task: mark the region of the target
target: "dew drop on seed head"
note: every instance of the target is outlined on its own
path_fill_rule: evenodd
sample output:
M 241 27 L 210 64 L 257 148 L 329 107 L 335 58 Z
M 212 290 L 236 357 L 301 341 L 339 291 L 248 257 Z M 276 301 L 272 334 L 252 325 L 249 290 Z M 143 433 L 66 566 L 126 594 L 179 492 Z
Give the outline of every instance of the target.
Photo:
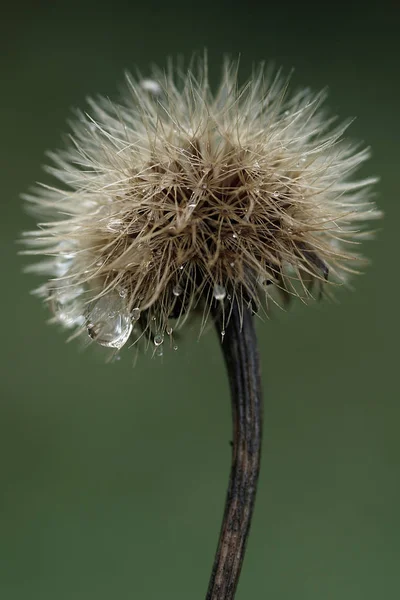
M 122 298 L 115 292 L 111 292 L 96 300 L 90 305 L 87 316 L 87 327 L 89 336 L 100 345 L 119 349 L 126 343 L 132 330 L 132 324 L 130 315 Z
M 278 192 L 277 190 L 273 192 L 273 196 L 276 197 L 280 196 L 279 195 L 279 190 Z
M 136 321 L 139 320 L 141 312 L 139 308 L 138 307 L 134 307 L 131 312 L 131 316 L 132 320 Z
M 163 343 L 164 339 L 163 335 L 160 333 L 156 334 L 155 335 L 153 341 L 155 346 L 159 346 Z
M 174 345 L 173 348 L 174 351 L 178 350 L 178 346 L 176 345 Z
M 160 345 L 156 348 L 156 352 L 155 350 L 157 356 L 162 357 L 163 355 L 163 349 L 162 345 Z
M 222 330 L 221 333 L 221 337 L 223 341 L 224 338 L 226 333 L 225 330 Z
M 226 290 L 224 286 L 217 284 L 214 287 L 213 295 L 216 300 L 222 300 L 225 298 L 226 294 Z
M 182 287 L 180 285 L 176 285 L 175 287 L 174 285 L 172 292 L 173 290 L 173 295 L 177 297 L 181 295 L 183 291 Z
M 126 288 L 122 288 L 119 290 L 119 294 L 121 298 L 125 298 L 127 295 L 127 290 Z
M 172 333 L 173 332 L 173 328 L 169 326 L 166 329 L 167 336 L 168 335 L 170 336 Z

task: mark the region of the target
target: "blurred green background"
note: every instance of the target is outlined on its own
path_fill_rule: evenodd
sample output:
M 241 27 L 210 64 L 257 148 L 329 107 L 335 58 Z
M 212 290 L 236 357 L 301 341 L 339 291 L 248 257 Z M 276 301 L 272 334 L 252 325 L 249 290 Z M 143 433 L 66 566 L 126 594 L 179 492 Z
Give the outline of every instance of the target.
M 25 260 L 16 255 L 15 237 L 33 225 L 17 195 L 43 176 L 44 151 L 58 146 L 71 106 L 83 106 L 87 94 L 115 95 L 125 69 L 139 68 L 146 75 L 149 63 L 165 64 L 166 56 L 209 49 L 212 78 L 218 74 L 222 53 L 241 54 L 241 74 L 246 77 L 255 61 L 272 59 L 287 72 L 294 66 L 293 82 L 317 89 L 330 86 L 329 106 L 343 117 L 359 116 L 348 133 L 372 146 L 374 154 L 363 173 L 380 175 L 379 204 L 387 213 L 377 240 L 363 247 L 372 262 L 365 275 L 354 281 L 355 291 L 341 291 L 337 304 L 327 302 L 310 308 L 299 305 L 259 326 L 265 396 L 265 441 L 260 487 L 253 528 L 237 599 L 362 600 L 400 597 L 400 464 L 398 373 L 398 203 L 399 121 L 398 21 L 395 6 L 350 4 L 344 9 L 334 4 L 238 3 L 218 2 L 130 3 L 66 3 L 10 4 L 3 9 L 1 39 L 1 253 L 3 329 L 0 368 L 0 596 L 6 600 L 99 600 L 113 598 L 192 600 L 204 598 L 219 531 L 230 461 L 230 410 L 227 383 L 217 341 L 212 331 L 198 342 L 194 333 L 187 334 L 176 353 L 167 353 L 163 362 L 145 356 L 133 370 L 128 352 L 117 364 L 105 365 L 101 354 L 91 350 L 81 353 L 77 344 L 65 344 L 65 335 L 44 324 L 48 313 L 28 292 L 40 282 L 33 277 L 20 274 Z

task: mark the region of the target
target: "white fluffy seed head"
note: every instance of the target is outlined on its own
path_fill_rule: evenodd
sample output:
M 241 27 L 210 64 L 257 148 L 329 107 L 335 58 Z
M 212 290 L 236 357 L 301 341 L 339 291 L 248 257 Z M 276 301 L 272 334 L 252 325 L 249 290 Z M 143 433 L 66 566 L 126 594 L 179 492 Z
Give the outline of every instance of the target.
M 30 269 L 51 277 L 37 292 L 51 305 L 54 321 L 88 335 L 103 345 L 119 349 L 128 341 L 143 337 L 159 348 L 175 327 L 179 327 L 193 310 L 201 309 L 205 324 L 212 303 L 222 303 L 228 321 L 230 302 L 251 303 L 255 311 L 266 307 L 275 290 L 284 298 L 295 296 L 310 297 L 313 284 L 328 281 L 343 282 L 358 260 L 358 241 L 367 236 L 366 223 L 381 216 L 371 200 L 370 188 L 375 179 L 353 180 L 353 172 L 369 157 L 369 149 L 361 149 L 341 137 L 349 123 L 336 125 L 321 107 L 325 95 L 302 90 L 290 96 L 287 92 L 287 80 L 260 67 L 244 87 L 238 87 L 236 63 L 225 62 L 219 87 L 213 92 L 208 84 L 206 63 L 200 60 L 195 73 L 170 66 L 166 73 L 155 70 L 151 79 L 137 81 L 127 74 L 125 93 L 118 103 L 101 97 L 89 101 L 89 111 L 77 113 L 66 149 L 48 154 L 53 164 L 46 169 L 58 182 L 40 185 L 24 198 L 35 205 L 44 220 L 37 231 L 26 233 L 28 253 L 48 256 Z

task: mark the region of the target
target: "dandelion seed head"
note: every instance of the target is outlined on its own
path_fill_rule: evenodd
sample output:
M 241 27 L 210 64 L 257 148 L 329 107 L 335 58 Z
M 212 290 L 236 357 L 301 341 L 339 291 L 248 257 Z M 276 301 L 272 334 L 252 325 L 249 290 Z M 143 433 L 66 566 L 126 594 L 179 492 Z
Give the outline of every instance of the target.
M 381 216 L 371 199 L 372 178 L 357 180 L 352 175 L 369 156 L 369 151 L 342 137 L 349 123 L 339 124 L 321 107 L 326 94 L 312 94 L 308 89 L 288 94 L 288 80 L 259 68 L 242 88 L 237 82 L 237 63 L 225 61 L 219 86 L 214 92 L 208 83 L 206 62 L 200 61 L 194 73 L 170 66 L 166 73 L 155 69 L 151 79 L 136 80 L 127 74 L 124 94 L 117 103 L 101 97 L 90 101 L 87 112 L 77 112 L 67 147 L 49 154 L 51 165 L 46 168 L 57 184 L 41 184 L 25 197 L 41 216 L 40 228 L 25 235 L 29 253 L 41 256 L 40 262 L 29 269 L 50 278 L 37 292 L 50 306 L 54 320 L 77 333 L 84 332 L 100 344 L 119 349 L 128 341 L 143 338 L 160 347 L 174 318 L 174 330 L 180 327 L 194 310 L 201 310 L 206 321 L 212 302 L 251 303 L 255 311 L 265 309 L 272 295 L 310 297 L 314 285 L 328 281 L 344 282 L 360 259 L 357 243 L 368 235 L 368 222 Z

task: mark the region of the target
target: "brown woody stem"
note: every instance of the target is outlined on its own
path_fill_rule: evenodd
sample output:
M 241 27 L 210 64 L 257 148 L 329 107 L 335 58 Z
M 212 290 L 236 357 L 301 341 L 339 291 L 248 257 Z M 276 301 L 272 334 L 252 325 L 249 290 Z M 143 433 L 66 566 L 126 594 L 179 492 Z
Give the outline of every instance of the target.
M 260 464 L 262 429 L 262 399 L 259 362 L 255 329 L 251 309 L 244 307 L 240 307 L 235 301 L 221 345 L 226 364 L 231 392 L 233 419 L 232 465 L 221 531 L 206 600 L 233 600 L 236 590 L 245 553 L 246 543 L 250 528 L 256 493 Z M 223 329 L 223 316 L 220 311 L 214 310 L 214 320 L 219 335 Z

